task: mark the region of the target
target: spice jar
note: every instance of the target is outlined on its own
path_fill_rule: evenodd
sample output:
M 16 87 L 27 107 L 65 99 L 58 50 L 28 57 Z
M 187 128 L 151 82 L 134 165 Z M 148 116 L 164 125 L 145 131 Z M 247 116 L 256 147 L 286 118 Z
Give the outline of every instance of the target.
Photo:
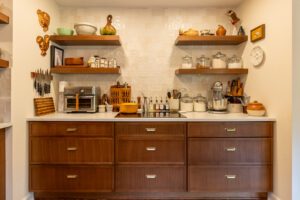
M 186 56 L 182 58 L 182 69 L 189 69 L 193 68 L 193 64 L 192 57 L 188 56 Z
M 206 112 L 207 110 L 207 101 L 205 97 L 204 97 L 200 94 L 193 99 L 194 111 L 197 112 Z
M 193 98 L 192 98 L 187 94 L 185 94 L 180 100 L 180 107 L 182 112 L 193 112 Z
M 213 68 L 218 69 L 225 69 L 227 66 L 227 59 L 226 55 L 221 53 L 222 52 L 218 52 L 217 54 L 213 56 L 212 65 Z
M 210 68 L 211 66 L 211 59 L 209 57 L 205 57 L 203 54 L 201 57 L 197 58 L 197 68 Z
M 229 57 L 228 64 L 228 68 L 231 69 L 243 68 L 243 63 L 242 58 L 238 57 L 236 55 L 232 56 L 230 59 Z

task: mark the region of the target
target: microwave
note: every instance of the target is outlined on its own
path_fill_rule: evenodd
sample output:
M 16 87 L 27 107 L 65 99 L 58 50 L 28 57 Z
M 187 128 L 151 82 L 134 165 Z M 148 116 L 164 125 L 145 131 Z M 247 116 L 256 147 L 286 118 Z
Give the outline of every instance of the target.
M 69 87 L 65 88 L 64 93 L 64 112 L 69 113 L 94 113 L 98 111 L 98 103 L 100 95 L 100 88 L 98 87 L 92 86 L 94 87 Z

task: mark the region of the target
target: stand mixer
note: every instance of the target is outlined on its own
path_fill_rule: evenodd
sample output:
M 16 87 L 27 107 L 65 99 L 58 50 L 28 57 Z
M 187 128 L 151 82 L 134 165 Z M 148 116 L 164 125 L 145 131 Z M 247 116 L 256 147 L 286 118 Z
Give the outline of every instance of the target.
M 219 114 L 227 113 L 227 109 L 228 101 L 225 97 L 223 91 L 223 86 L 222 82 L 218 81 L 214 83 L 211 89 L 211 97 L 208 104 L 209 112 L 212 113 L 221 113 Z

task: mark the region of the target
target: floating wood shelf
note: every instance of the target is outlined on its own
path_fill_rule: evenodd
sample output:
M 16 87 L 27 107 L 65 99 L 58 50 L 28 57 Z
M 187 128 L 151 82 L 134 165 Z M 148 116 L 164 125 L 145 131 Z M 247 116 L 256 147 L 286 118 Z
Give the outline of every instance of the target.
M 6 15 L 0 12 L 0 24 L 9 24 L 9 17 Z
M 50 39 L 51 41 L 59 45 L 66 46 L 102 46 L 100 45 L 107 46 L 121 46 L 120 37 L 116 35 L 108 35 L 104 36 L 94 35 L 66 36 L 58 36 L 54 35 L 50 37 Z
M 248 74 L 248 69 L 205 69 L 200 68 L 196 69 L 180 69 L 176 70 L 176 74 L 179 75 L 191 75 L 196 74 L 219 75 L 239 75 Z
M 54 67 L 50 69 L 51 73 L 58 74 L 120 74 L 120 68 L 92 68 L 81 66 L 83 67 L 70 67 L 60 66 L 58 67 Z
M 178 37 L 175 44 L 179 46 L 180 45 L 223 45 L 238 45 L 248 40 L 248 36 L 178 36 Z
M 0 59 L 0 68 L 8 68 L 9 66 L 9 62 L 5 60 Z

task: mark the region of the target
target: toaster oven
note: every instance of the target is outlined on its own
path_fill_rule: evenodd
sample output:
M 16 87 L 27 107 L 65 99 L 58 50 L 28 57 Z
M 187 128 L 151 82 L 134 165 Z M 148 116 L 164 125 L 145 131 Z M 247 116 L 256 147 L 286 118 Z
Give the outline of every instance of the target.
M 98 87 L 92 86 L 94 87 L 71 87 L 65 88 L 64 93 L 64 112 L 69 113 L 93 113 L 97 112 L 98 102 L 100 94 L 100 88 Z

